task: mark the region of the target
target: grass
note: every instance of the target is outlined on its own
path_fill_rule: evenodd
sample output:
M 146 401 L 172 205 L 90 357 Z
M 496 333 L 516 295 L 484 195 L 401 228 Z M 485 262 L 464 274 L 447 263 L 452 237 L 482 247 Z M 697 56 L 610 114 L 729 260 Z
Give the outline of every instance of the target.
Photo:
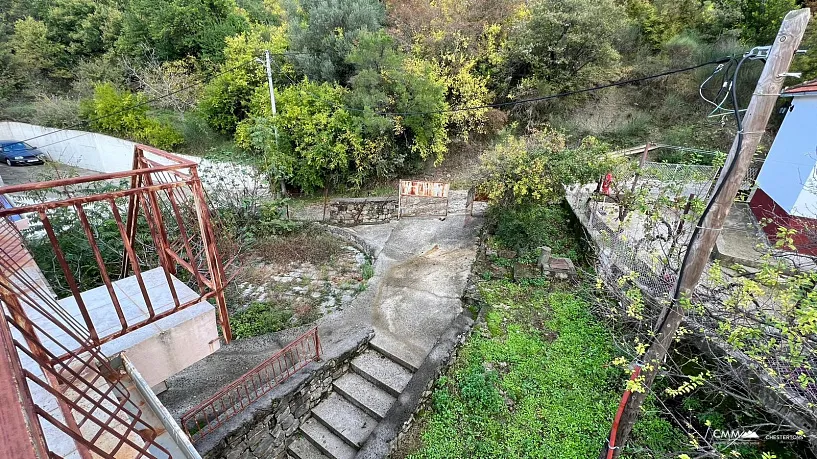
M 330 262 L 335 257 L 343 252 L 344 242 L 323 231 L 315 229 L 306 228 L 300 231 L 285 235 L 260 238 L 255 242 L 254 251 L 255 255 L 267 262 L 281 264 L 308 262 L 318 265 Z
M 610 365 L 614 351 L 605 329 L 590 313 L 588 304 L 575 294 L 557 290 L 576 290 L 563 285 L 553 289 L 543 283 L 514 284 L 506 281 L 482 282 L 480 290 L 490 309 L 484 327 L 477 329 L 463 348 L 457 362 L 450 372 L 439 380 L 433 393 L 431 409 L 423 417 L 424 430 L 420 435 L 420 446 L 410 458 L 508 457 L 580 459 L 597 456 L 607 435 L 622 389 L 618 384 L 624 379 L 620 371 Z M 684 436 L 663 419 L 648 412 L 639 422 L 634 432 L 635 443 L 639 448 L 638 458 L 658 457 L 683 443 Z
M 234 338 L 239 339 L 257 336 L 282 330 L 291 326 L 290 320 L 294 314 L 292 310 L 286 306 L 276 305 L 266 302 L 254 302 L 246 309 L 231 316 L 230 321 Z

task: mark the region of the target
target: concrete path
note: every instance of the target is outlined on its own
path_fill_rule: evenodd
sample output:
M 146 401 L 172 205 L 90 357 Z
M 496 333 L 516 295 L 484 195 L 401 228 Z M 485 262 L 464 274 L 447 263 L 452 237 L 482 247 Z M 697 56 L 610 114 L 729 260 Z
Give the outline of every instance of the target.
M 375 249 L 375 272 L 365 292 L 359 294 L 348 308 L 340 313 L 324 317 L 318 324 L 324 351 L 342 343 L 344 336 L 356 327 L 370 327 L 376 331 L 369 350 L 352 361 L 350 372 L 334 382 L 334 394 L 312 409 L 312 417 L 300 427 L 300 436 L 288 447 L 290 456 L 302 459 L 330 457 L 336 459 L 352 458 L 386 414 L 438 340 L 462 310 L 461 298 L 475 257 L 482 218 L 469 216 L 464 209 L 465 192 L 454 192 L 449 215 L 443 221 L 438 217 L 410 217 L 386 224 L 354 227 L 346 229 Z
M 475 257 L 479 233 L 484 219 L 480 216 L 469 216 L 465 210 L 465 192 L 453 191 L 449 216 L 443 220 L 438 217 L 411 217 L 385 224 L 356 226 L 345 230 L 368 242 L 375 251 L 374 275 L 365 290 L 354 299 L 350 306 L 340 313 L 324 317 L 319 323 L 323 347 L 330 346 L 350 327 L 371 326 L 375 331 L 374 346 L 410 367 L 417 367 L 422 361 L 451 322 L 462 310 L 460 299 Z

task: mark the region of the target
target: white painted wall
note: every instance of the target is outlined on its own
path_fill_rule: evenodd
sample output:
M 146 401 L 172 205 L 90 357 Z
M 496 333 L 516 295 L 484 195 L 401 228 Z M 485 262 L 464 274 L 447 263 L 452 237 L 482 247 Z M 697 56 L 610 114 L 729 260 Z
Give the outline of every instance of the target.
M 0 121 L 0 140 L 23 140 L 47 153 L 52 160 L 65 164 L 102 173 L 116 172 L 130 170 L 132 165 L 135 142 L 102 134 L 73 130 L 58 131 L 58 129 L 18 122 Z M 269 185 L 257 170 L 250 166 L 225 162 L 215 162 L 198 157 L 173 153 L 179 156 L 199 164 L 199 172 L 203 185 L 210 190 L 216 190 L 228 187 L 234 190 L 246 190 L 257 193 L 269 189 Z M 166 162 L 163 158 L 146 154 L 159 162 Z
M 134 147 L 135 143 L 125 140 L 101 134 L 74 130 L 67 130 L 56 132 L 58 129 L 17 122 L 4 121 L 0 123 L 0 140 L 22 140 L 31 139 L 26 142 L 48 154 L 51 159 L 58 162 L 98 172 L 117 172 L 131 169 Z
M 815 165 L 817 165 L 817 94 L 793 96 L 792 104 L 794 108 L 786 116 L 776 137 L 757 179 L 758 187 L 771 197 L 774 201 L 791 215 L 813 218 L 817 217 L 817 182 L 815 182 Z

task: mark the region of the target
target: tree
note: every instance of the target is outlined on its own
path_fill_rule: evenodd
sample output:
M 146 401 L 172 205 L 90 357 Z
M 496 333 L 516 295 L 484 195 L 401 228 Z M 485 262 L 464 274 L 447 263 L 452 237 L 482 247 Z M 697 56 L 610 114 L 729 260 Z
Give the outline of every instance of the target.
M 796 56 L 792 63 L 792 71 L 803 72 L 803 81 L 806 81 L 817 78 L 817 18 L 813 17 L 810 26 L 808 27 L 801 44 L 801 49 L 809 49 L 805 55 L 800 55 Z M 817 10 L 817 6 L 815 6 L 813 11 Z
M 796 0 L 722 0 L 725 8 L 736 10 L 742 14 L 738 25 L 741 30 L 741 40 L 753 46 L 769 45 L 774 39 L 784 16 L 789 12 L 798 8 Z
M 110 82 L 96 85 L 94 99 L 83 101 L 80 107 L 82 117 L 87 120 L 92 128 L 118 135 L 125 136 L 164 149 L 169 149 L 181 143 L 185 139 L 173 128 L 148 115 L 148 107 L 146 103 L 146 97 L 140 93 L 136 94 L 125 91 L 119 91 Z
M 10 47 L 13 54 L 11 61 L 22 72 L 37 75 L 56 76 L 60 75 L 57 71 L 56 65 L 60 54 L 63 50 L 61 45 L 48 40 L 48 28 L 46 24 L 29 16 L 14 23 L 14 32 L 10 39 Z
M 554 202 L 564 197 L 564 185 L 592 182 L 607 167 L 606 152 L 609 148 L 592 137 L 584 139 L 577 148 L 567 148 L 565 135 L 546 126 L 542 131 L 536 132 L 526 137 L 507 137 L 482 156 L 478 189 L 487 196 L 493 204 L 502 207 L 518 205 L 530 202 Z
M 54 0 L 46 10 L 44 21 L 48 27 L 50 39 L 55 42 L 61 44 L 67 55 L 73 58 L 89 57 L 104 53 L 111 49 L 119 35 L 122 13 L 114 5 L 107 1 L 77 0 Z M 69 65 L 74 63 L 65 62 Z
M 381 149 L 375 141 L 364 139 L 361 118 L 352 114 L 341 105 L 347 90 L 337 84 L 315 83 L 306 79 L 296 85 L 287 87 L 278 94 L 279 112 L 275 118 L 264 117 L 248 119 L 239 126 L 237 137 L 238 144 L 261 151 L 268 160 L 268 167 L 277 179 L 287 181 L 308 192 L 320 189 L 332 182 L 360 186 L 365 178 L 369 176 L 377 163 L 375 156 Z
M 238 10 L 234 0 L 130 0 L 122 18 L 122 31 L 117 42 L 117 48 L 123 54 L 138 58 L 143 45 L 156 50 L 157 57 L 161 60 L 177 60 L 191 55 L 216 62 L 223 61 L 224 39 L 247 30 L 249 26 L 247 19 Z
M 613 45 L 615 38 L 624 26 L 625 11 L 611 0 L 541 0 L 532 4 L 527 18 L 517 23 L 511 30 L 503 50 L 504 54 L 507 90 L 512 98 L 537 93 L 547 94 L 594 84 L 616 77 L 620 71 L 619 55 Z
M 292 67 L 279 55 L 287 49 L 286 25 L 278 26 L 256 25 L 247 32 L 226 39 L 226 46 L 224 50 L 225 62 L 220 68 L 224 71 L 205 87 L 199 106 L 211 126 L 224 133 L 234 133 L 238 123 L 245 119 L 251 111 L 257 116 L 264 116 L 269 110 L 269 90 L 264 66 L 253 61 L 263 55 L 264 49 L 274 53 L 273 74 L 278 85 L 288 80 L 293 72 Z M 266 94 L 265 102 L 260 102 L 252 108 L 253 94 Z M 259 97 L 254 100 L 263 99 Z
M 379 136 L 395 134 L 416 158 L 425 159 L 431 156 L 441 162 L 447 149 L 448 135 L 446 129 L 448 114 L 439 112 L 448 108 L 445 98 L 447 87 L 438 76 L 436 67 L 421 59 L 408 57 L 396 50 L 392 38 L 382 31 L 361 34 L 359 41 L 347 59 L 355 66 L 356 72 L 350 81 L 352 91 L 348 97 L 351 106 L 363 112 L 368 135 Z M 395 115 L 382 115 L 391 111 Z
M 346 83 L 353 73 L 354 67 L 345 60 L 363 32 L 374 32 L 381 29 L 385 18 L 384 5 L 376 0 L 289 0 L 285 5 L 290 27 L 290 40 L 293 51 L 307 54 L 294 57 L 299 70 L 312 80 Z

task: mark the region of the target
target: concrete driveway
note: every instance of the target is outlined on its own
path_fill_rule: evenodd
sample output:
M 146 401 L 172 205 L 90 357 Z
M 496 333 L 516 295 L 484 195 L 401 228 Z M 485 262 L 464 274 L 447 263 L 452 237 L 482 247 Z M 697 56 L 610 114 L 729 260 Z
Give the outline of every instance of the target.
M 395 357 L 416 367 L 420 365 L 443 333 L 462 310 L 461 298 L 476 254 L 479 232 L 483 222 L 483 217 L 469 215 L 465 209 L 465 191 L 452 193 L 448 216 L 444 221 L 437 217 L 409 217 L 386 224 L 358 226 L 346 229 L 365 241 L 376 250 L 375 274 L 368 284 L 366 291 L 357 296 L 350 307 L 338 316 L 327 316 L 320 322 L 321 334 L 324 346 L 330 346 L 333 340 L 341 341 L 344 331 L 351 327 L 373 327 L 375 332 L 374 344 Z

